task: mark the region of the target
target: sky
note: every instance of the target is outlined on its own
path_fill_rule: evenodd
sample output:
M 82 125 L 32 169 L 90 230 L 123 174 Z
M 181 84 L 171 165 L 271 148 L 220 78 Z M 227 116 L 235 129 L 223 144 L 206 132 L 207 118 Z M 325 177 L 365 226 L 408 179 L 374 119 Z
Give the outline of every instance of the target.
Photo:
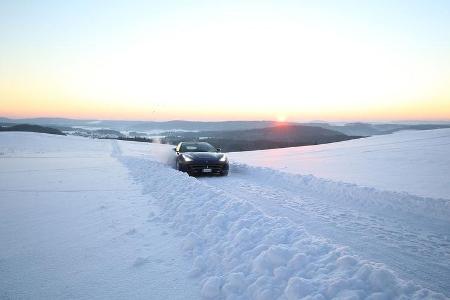
M 174 119 L 197 120 L 281 120 L 298 121 L 325 120 L 334 121 L 433 120 L 450 120 L 450 1 L 443 0 L 315 1 L 106 1 L 50 1 L 0 1 L 0 116 L 16 118 L 27 117 L 63 117 L 89 119 L 168 120 Z

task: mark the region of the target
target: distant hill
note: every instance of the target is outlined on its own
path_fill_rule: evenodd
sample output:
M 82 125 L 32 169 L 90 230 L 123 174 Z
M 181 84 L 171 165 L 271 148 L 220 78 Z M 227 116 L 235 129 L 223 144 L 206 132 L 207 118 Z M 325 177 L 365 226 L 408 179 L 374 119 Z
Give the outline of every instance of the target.
M 381 124 L 363 123 L 359 122 L 353 123 L 349 123 L 342 125 L 335 125 L 327 123 L 317 122 L 319 123 L 306 123 L 309 125 L 319 127 L 336 131 L 349 135 L 364 136 L 369 136 L 387 134 L 402 130 L 427 130 L 445 128 L 450 128 L 450 124 L 389 124 L 391 123 Z
M 66 135 L 61 131 L 59 130 L 54 128 L 37 125 L 24 124 L 21 124 L 17 125 L 3 127 L 0 127 L 0 131 L 13 131 L 30 132 L 45 133 L 49 134 L 62 135 Z
M 360 138 L 360 136 L 348 136 L 343 133 L 319 127 L 300 125 L 284 125 L 265 128 L 256 129 L 225 131 L 180 132 L 165 133 L 166 137 L 164 141 L 171 144 L 176 144 L 181 141 L 205 141 L 221 148 L 226 152 L 255 150 L 312 145 L 342 141 L 351 139 Z
M 0 118 L 0 125 L 29 124 L 55 128 L 67 132 L 76 131 L 83 135 L 83 130 L 86 130 L 86 134 L 92 135 L 91 131 L 100 130 L 113 130 L 120 133 L 113 133 L 118 136 L 122 135 L 129 136 L 131 131 L 136 136 L 147 136 L 166 131 L 225 131 L 258 129 L 276 127 L 279 123 L 272 121 L 263 120 L 259 121 L 219 121 L 215 122 L 193 121 L 178 120 L 166 121 L 137 121 L 115 120 L 85 120 L 61 118 L 38 118 L 18 119 Z M 450 128 L 450 122 L 434 122 L 428 121 L 380 123 L 372 123 L 356 122 L 344 124 L 329 123 L 322 121 L 314 121 L 316 122 L 302 123 L 292 122 L 284 124 L 292 126 L 299 125 L 318 127 L 339 132 L 349 136 L 368 136 L 386 134 L 401 130 L 425 130 L 443 128 Z
M 83 120 L 60 118 L 42 118 L 16 119 L 0 118 L 0 122 L 7 123 L 24 124 L 22 123 L 54 127 L 83 127 L 91 129 L 108 129 L 124 131 L 153 131 L 158 130 L 163 131 L 174 130 L 197 131 L 231 130 L 251 129 L 269 127 L 274 125 L 274 121 L 222 121 L 214 122 L 192 121 L 179 120 L 165 121 L 133 121 L 111 120 Z

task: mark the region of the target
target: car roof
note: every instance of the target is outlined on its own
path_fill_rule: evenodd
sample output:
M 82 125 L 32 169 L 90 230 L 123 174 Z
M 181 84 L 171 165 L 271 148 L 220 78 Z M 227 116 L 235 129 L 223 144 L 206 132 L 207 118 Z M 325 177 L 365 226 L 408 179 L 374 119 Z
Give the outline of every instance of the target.
M 180 142 L 180 146 L 182 144 L 195 144 L 193 145 L 198 144 L 205 144 L 212 145 L 206 142 Z

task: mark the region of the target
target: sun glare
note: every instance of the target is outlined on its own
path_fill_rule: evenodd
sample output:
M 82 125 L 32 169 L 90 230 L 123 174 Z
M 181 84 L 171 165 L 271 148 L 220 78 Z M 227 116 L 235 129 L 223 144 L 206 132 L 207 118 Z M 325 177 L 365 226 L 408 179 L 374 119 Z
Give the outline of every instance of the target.
M 282 115 L 278 115 L 276 118 L 278 122 L 285 122 L 287 118 L 285 117 L 287 116 Z

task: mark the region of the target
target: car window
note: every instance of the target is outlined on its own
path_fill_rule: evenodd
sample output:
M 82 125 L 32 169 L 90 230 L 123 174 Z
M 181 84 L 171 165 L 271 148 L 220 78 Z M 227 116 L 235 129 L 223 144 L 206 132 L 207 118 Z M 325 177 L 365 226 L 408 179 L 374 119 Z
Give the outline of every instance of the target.
M 216 149 L 211 145 L 207 143 L 183 143 L 180 148 L 180 151 L 178 152 L 216 152 Z

